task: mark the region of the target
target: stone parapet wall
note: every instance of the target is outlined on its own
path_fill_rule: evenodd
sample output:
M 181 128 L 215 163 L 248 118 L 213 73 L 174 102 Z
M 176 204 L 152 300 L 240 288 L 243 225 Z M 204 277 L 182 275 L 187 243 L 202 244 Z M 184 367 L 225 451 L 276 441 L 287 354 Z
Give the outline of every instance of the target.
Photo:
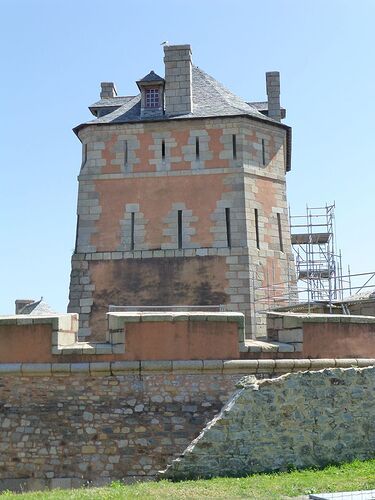
M 375 297 L 370 297 L 367 299 L 361 299 L 354 301 L 345 303 L 349 310 L 351 314 L 358 315 L 375 316 Z
M 234 359 L 239 358 L 239 348 L 244 342 L 244 315 L 236 312 L 215 312 L 189 311 L 175 312 L 107 312 L 105 337 L 102 342 L 84 342 L 78 339 L 78 318 L 76 314 L 69 314 L 49 317 L 45 316 L 34 317 L 17 315 L 0 318 L 0 363 L 45 363 L 84 362 L 138 360 L 199 360 Z
M 371 316 L 365 316 L 333 314 L 318 314 L 314 313 L 306 314 L 275 312 L 268 312 L 267 317 L 267 336 L 270 341 L 292 346 L 294 351 L 291 355 L 298 357 L 324 358 L 329 357 L 375 357 L 375 318 Z
M 190 445 L 179 458 L 174 460 L 161 476 L 174 479 L 201 478 L 217 476 L 240 476 L 258 472 L 284 470 L 290 467 L 313 467 L 359 459 L 375 457 L 375 367 L 361 369 L 329 369 L 318 372 L 309 372 L 290 374 L 271 380 L 258 381 L 253 377 L 247 377 L 242 383 L 239 390 Z

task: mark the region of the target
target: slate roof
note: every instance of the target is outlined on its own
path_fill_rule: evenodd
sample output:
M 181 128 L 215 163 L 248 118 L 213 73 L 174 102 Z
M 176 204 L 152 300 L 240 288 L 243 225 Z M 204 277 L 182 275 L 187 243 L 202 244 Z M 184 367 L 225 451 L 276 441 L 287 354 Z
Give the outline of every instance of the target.
M 98 101 L 91 105 L 90 105 L 89 109 L 103 107 L 116 107 L 116 108 L 125 104 L 135 96 L 115 96 L 117 97 L 109 98 L 105 98 Z
M 152 82 L 159 81 L 164 82 L 164 79 L 158 75 L 153 71 L 150 71 L 147 75 L 137 82 L 137 83 L 142 82 Z
M 225 116 L 248 115 L 265 121 L 279 124 L 280 123 L 262 114 L 256 107 L 237 96 L 226 88 L 219 82 L 199 68 L 193 65 L 192 74 L 193 104 L 193 113 L 173 116 L 169 115 L 145 117 L 141 119 L 140 112 L 140 94 L 136 96 L 118 97 L 104 99 L 90 106 L 90 109 L 96 107 L 113 107 L 117 105 L 117 109 L 110 113 L 95 120 L 87 122 L 77 127 L 76 130 L 87 124 L 124 123 L 138 121 L 144 121 L 193 118 L 199 118 Z
M 140 121 L 158 121 L 216 117 L 233 116 L 248 116 L 261 121 L 271 123 L 287 130 L 288 138 L 288 166 L 287 170 L 290 170 L 291 128 L 267 116 L 260 111 L 261 107 L 264 103 L 248 103 L 233 93 L 212 77 L 196 66 L 192 66 L 192 84 L 193 112 L 185 115 L 158 115 L 143 117 L 141 119 L 141 95 L 103 99 L 94 105 L 90 106 L 90 110 L 100 106 L 108 108 L 106 114 L 101 114 L 99 118 L 84 123 L 74 128 L 76 134 L 83 127 L 87 125 L 97 125 L 127 123 L 132 123 Z M 111 110 L 115 105 L 118 105 L 117 109 Z M 150 73 L 144 78 L 149 78 Z
M 40 315 L 46 315 L 55 314 L 55 310 L 54 312 L 47 303 L 41 299 L 41 300 L 28 304 L 21 309 L 18 314 Z

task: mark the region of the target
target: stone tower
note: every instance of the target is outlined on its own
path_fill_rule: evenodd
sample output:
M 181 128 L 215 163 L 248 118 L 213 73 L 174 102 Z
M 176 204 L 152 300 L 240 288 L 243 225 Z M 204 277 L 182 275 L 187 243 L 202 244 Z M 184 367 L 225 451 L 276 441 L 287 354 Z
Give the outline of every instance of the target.
M 285 175 L 290 170 L 291 128 L 280 122 L 286 111 L 280 107 L 279 73 L 273 72 L 266 74 L 267 102 L 245 102 L 199 68 L 192 65 L 190 45 L 164 46 L 165 77 L 161 77 L 152 71 L 136 82 L 139 90 L 136 96 L 118 97 L 114 83 L 102 82 L 101 99 L 89 108 L 96 118 L 74 128 L 82 144 L 83 157 L 79 180 L 76 245 L 72 260 L 69 311 L 80 313 L 80 335 L 95 339 L 103 337 L 106 327 L 106 315 L 109 305 L 225 305 L 226 309 L 245 313 L 248 336 L 255 336 L 256 289 L 274 283 L 287 283 L 294 274 L 287 209 Z

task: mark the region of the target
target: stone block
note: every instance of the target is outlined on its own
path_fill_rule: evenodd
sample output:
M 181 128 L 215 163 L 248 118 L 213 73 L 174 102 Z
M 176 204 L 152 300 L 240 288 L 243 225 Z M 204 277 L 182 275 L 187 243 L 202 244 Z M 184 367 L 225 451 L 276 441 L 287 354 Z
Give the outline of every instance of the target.
M 295 352 L 294 345 L 293 345 L 286 343 L 277 343 L 278 345 L 278 352 L 282 353 L 289 352 Z
M 276 360 L 270 359 L 261 359 L 260 361 L 259 359 L 259 364 L 257 373 L 272 373 L 274 370 L 276 366 Z
M 302 352 L 303 350 L 303 343 L 295 342 L 290 344 L 290 345 L 294 346 L 294 352 Z
M 310 362 L 310 370 L 319 370 L 329 368 L 335 368 L 335 359 L 326 359 L 320 358 L 322 359 L 311 359 Z
M 296 359 L 295 358 L 294 363 L 293 371 L 302 371 L 309 370 L 311 365 L 311 360 L 309 359 Z
M 222 372 L 223 368 L 223 360 L 203 360 L 203 370 L 206 371 L 215 371 Z
M 172 368 L 173 372 L 198 372 L 202 371 L 203 367 L 203 361 L 201 360 L 176 360 L 172 361 Z
M 259 365 L 259 360 L 223 360 L 223 373 L 229 372 L 242 373 L 249 373 L 249 374 L 257 372 Z
M 114 375 L 123 373 L 127 373 L 140 372 L 140 361 L 114 361 L 116 362 L 111 362 L 111 370 Z
M 119 344 L 114 344 L 112 347 L 112 353 L 115 354 L 121 354 L 125 353 L 125 345 L 123 342 L 122 344 L 118 343 Z
M 374 366 L 375 364 L 375 359 L 371 359 L 371 358 L 369 359 L 357 359 L 357 366 L 363 368 L 361 367 Z M 340 360 L 335 360 L 338 361 Z M 337 364 L 336 365 L 337 367 Z
M 51 488 L 54 489 L 70 489 L 72 486 L 72 479 L 70 478 L 52 478 L 51 481 Z
M 303 341 L 303 332 L 302 328 L 296 328 L 294 329 L 284 329 L 279 331 L 278 334 L 278 338 L 279 342 L 286 343 L 304 342 Z
M 113 348 L 112 344 L 106 343 L 96 343 L 95 345 L 94 343 L 95 349 L 95 354 L 99 355 L 108 354 L 112 354 L 113 350 Z
M 292 329 L 297 328 L 302 326 L 302 318 L 297 316 L 288 315 L 283 317 L 283 329 Z
M 335 362 L 335 366 L 338 368 L 350 368 L 357 365 L 357 364 L 356 360 L 352 359 L 347 359 L 341 358 L 343 359 L 336 359 Z
M 123 329 L 121 330 L 123 331 L 110 331 L 110 340 L 112 344 L 124 344 L 125 340 L 125 333 Z
M 275 362 L 275 366 L 274 371 L 280 373 L 288 373 L 292 371 L 293 371 L 294 365 L 294 361 L 296 360 L 290 359 L 276 359 Z
M 140 361 L 141 365 L 141 371 L 144 372 L 150 371 L 151 372 L 171 372 L 172 370 L 172 361 L 166 360 L 154 361 L 150 360 Z
M 71 372 L 72 374 L 83 375 L 89 375 L 90 373 L 90 363 L 71 363 Z
M 93 376 L 98 375 L 105 375 L 107 376 L 111 375 L 111 369 L 110 362 L 90 362 L 89 365 L 90 374 Z
M 58 376 L 65 375 L 69 375 L 71 370 L 71 364 L 69 363 L 52 363 L 51 366 L 51 371 L 52 375 Z
M 0 377 L 2 376 L 17 375 L 21 375 L 21 363 L 0 363 Z
M 21 367 L 22 373 L 22 375 L 31 376 L 46 376 L 51 375 L 51 363 L 23 363 Z

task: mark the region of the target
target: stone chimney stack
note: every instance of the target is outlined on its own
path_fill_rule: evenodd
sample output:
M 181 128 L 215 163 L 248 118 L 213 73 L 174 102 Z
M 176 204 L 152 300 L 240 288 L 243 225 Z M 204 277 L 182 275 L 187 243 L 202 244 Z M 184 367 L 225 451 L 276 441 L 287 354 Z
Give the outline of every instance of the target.
M 108 98 L 112 98 L 117 96 L 117 91 L 114 83 L 112 82 L 101 82 L 101 89 L 100 98 L 103 99 Z
M 193 111 L 192 94 L 192 68 L 191 49 L 190 45 L 179 45 L 169 46 L 165 45 L 164 50 L 165 76 L 165 115 L 179 115 L 188 114 Z
M 266 87 L 268 102 L 268 116 L 274 120 L 281 121 L 280 93 L 280 73 L 276 71 L 272 72 L 266 72 Z

